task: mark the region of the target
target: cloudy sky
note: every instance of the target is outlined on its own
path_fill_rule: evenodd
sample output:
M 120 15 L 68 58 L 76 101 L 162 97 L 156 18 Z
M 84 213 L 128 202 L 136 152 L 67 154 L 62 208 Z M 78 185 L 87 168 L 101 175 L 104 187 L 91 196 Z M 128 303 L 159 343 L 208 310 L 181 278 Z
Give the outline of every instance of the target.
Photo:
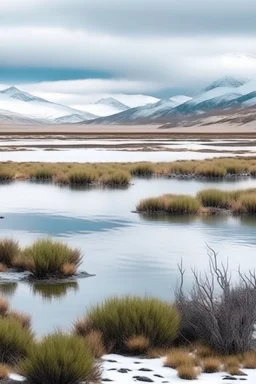
M 256 7 L 256 0 L 72 0 L 1 0 L 0 5 L 0 83 L 2 88 L 8 84 L 14 84 L 28 91 L 51 100 L 77 106 L 105 95 L 125 93 L 133 94 L 138 93 L 149 94 L 159 97 L 164 97 L 179 93 L 189 94 L 219 77 L 229 75 L 256 79 L 256 27 L 255 23 Z

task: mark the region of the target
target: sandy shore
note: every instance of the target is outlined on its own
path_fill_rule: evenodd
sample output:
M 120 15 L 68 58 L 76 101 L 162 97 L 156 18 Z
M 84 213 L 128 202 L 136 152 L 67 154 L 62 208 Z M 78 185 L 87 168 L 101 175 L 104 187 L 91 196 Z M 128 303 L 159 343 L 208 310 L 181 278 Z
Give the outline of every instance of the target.
M 193 136 L 197 137 L 208 136 L 218 136 L 232 138 L 232 136 L 241 137 L 256 137 L 256 124 L 241 125 L 219 124 L 214 124 L 207 126 L 177 127 L 167 128 L 163 128 L 159 125 L 80 125 L 78 124 L 70 125 L 11 125 L 0 124 L 0 135 L 42 135 L 46 136 L 53 135 L 84 135 L 88 136 L 95 135 L 102 135 L 135 136 L 137 135 L 150 136 L 154 135 L 159 136 L 187 136 L 185 137 Z

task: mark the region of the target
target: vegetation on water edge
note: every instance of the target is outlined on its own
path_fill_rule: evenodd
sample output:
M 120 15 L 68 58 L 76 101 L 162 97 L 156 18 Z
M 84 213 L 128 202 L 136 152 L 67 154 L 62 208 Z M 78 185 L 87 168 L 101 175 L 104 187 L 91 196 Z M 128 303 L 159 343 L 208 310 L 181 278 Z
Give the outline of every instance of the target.
M 0 181 L 11 181 L 17 179 L 23 179 L 43 181 L 52 181 L 59 184 L 79 186 L 95 184 L 102 185 L 124 186 L 129 184 L 131 177 L 148 177 L 153 175 L 166 176 L 184 176 L 188 177 L 218 179 L 240 175 L 256 177 L 256 158 L 251 157 L 245 158 L 231 158 L 219 158 L 204 160 L 190 160 L 161 163 L 139 162 L 141 163 L 98 163 L 94 164 L 88 163 L 25 163 L 5 162 L 0 163 Z
M 22 271 L 29 271 L 34 278 L 41 279 L 47 279 L 53 277 L 69 277 L 76 274 L 78 268 L 81 263 L 82 257 L 79 249 L 70 248 L 67 244 L 49 239 L 37 240 L 32 246 L 21 249 L 18 244 L 18 243 L 10 239 L 0 239 L 0 263 L 7 267 L 13 267 Z
M 123 298 L 111 298 L 90 310 L 85 318 L 78 321 L 75 325 L 75 330 L 76 334 L 86 337 L 91 331 L 99 331 L 103 334 L 105 348 L 110 352 L 117 353 L 131 353 L 141 352 L 138 346 L 138 341 L 145 348 L 145 343 L 147 344 L 147 348 L 152 347 L 167 347 L 176 338 L 180 322 L 180 316 L 175 306 L 157 299 L 134 297 L 125 297 Z M 137 344 L 135 339 L 137 337 Z
M 214 189 L 207 189 L 199 192 L 196 197 L 194 197 L 187 195 L 174 195 L 168 194 L 158 197 L 149 198 L 141 200 L 136 206 L 136 210 L 138 213 L 157 214 L 180 215 L 207 214 L 213 214 L 220 213 L 226 210 L 234 215 L 241 215 L 243 214 L 252 215 L 256 214 L 256 189 L 250 189 L 229 191 Z
M 30 383 L 37 384 L 47 383 L 48 384 L 72 384 L 86 382 L 86 383 L 100 381 L 100 372 L 99 368 L 95 362 L 88 344 L 81 338 L 77 336 L 65 334 L 58 331 L 53 334 L 49 335 L 42 339 L 42 341 L 35 343 L 30 350 L 27 357 L 19 366 L 19 372 L 23 374 Z

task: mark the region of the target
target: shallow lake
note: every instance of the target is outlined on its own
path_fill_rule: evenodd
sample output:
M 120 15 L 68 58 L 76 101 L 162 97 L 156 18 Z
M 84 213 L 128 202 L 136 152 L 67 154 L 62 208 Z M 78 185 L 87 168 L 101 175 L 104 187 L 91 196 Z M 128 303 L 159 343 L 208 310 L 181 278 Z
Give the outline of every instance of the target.
M 190 265 L 202 271 L 207 265 L 206 242 L 219 252 L 220 260 L 228 260 L 234 274 L 240 262 L 242 269 L 255 268 L 256 219 L 250 218 L 176 218 L 169 220 L 151 220 L 131 212 L 141 198 L 168 193 L 183 193 L 194 194 L 203 188 L 216 187 L 228 189 L 256 187 L 256 180 L 244 180 L 229 182 L 208 182 L 192 180 L 186 181 L 156 178 L 151 180 L 133 179 L 133 185 L 126 189 L 101 189 L 97 188 L 75 189 L 60 187 L 51 184 L 27 182 L 16 182 L 0 186 L 1 206 L 0 215 L 5 217 L 0 223 L 0 236 L 19 240 L 21 245 L 29 245 L 34 239 L 50 236 L 66 241 L 72 246 L 80 247 L 85 257 L 81 269 L 96 276 L 78 280 L 76 284 L 51 286 L 39 284 L 34 286 L 21 282 L 0 288 L 10 299 L 13 308 L 30 313 L 33 319 L 34 329 L 40 334 L 50 331 L 59 326 L 65 329 L 71 327 L 76 318 L 82 315 L 91 306 L 110 296 L 125 294 L 153 295 L 171 301 L 178 280 L 177 263 L 182 259 L 187 271 L 186 285 L 191 285 Z

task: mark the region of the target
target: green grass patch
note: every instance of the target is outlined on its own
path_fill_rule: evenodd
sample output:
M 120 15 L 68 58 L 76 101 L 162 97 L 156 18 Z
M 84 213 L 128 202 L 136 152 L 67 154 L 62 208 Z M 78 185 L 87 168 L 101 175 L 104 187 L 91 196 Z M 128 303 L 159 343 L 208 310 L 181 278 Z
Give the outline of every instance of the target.
M 106 349 L 116 353 L 130 352 L 126 342 L 137 336 L 144 337 L 149 339 L 150 347 L 161 347 L 170 345 L 176 336 L 180 325 L 180 317 L 176 307 L 166 302 L 157 299 L 149 298 L 131 297 L 127 296 L 122 298 L 111 298 L 90 310 L 84 320 L 84 330 L 83 327 L 83 321 L 78 321 L 75 328 L 76 332 L 80 335 L 85 335 L 89 330 L 100 331 L 103 335 Z
M 5 238 L 1 239 L 0 240 L 0 263 L 8 267 L 11 267 L 13 264 L 14 259 L 17 257 L 20 252 L 20 248 L 18 242 L 15 241 L 11 239 Z
M 31 246 L 24 249 L 20 256 L 18 256 L 14 262 L 15 266 L 23 270 L 27 270 L 31 272 L 33 276 L 39 279 L 43 279 L 53 277 L 63 277 L 75 274 L 77 269 L 81 262 L 81 254 L 79 250 L 71 248 L 66 244 L 49 239 L 37 240 L 32 246 Z
M 60 332 L 55 332 L 54 334 L 46 336 L 41 342 L 36 344 L 32 347 L 26 360 L 19 365 L 19 372 L 25 376 L 29 383 L 38 384 L 76 384 L 84 382 L 87 383 L 96 381 L 100 379 L 100 374 L 89 347 L 85 341 L 77 336 L 64 334 Z
M 7 318 L 0 318 L 0 360 L 2 363 L 13 364 L 24 358 L 28 355 L 28 352 L 31 347 L 33 343 L 33 335 L 30 331 L 23 327 L 19 320 L 12 318 L 5 317 Z
M 195 198 L 190 196 L 184 195 L 163 195 L 163 196 L 152 198 L 145 199 L 140 201 L 136 208 L 138 212 L 142 212 L 151 214 L 156 213 L 166 213 L 172 215 L 189 215 L 196 214 L 200 208 L 200 202 Z

